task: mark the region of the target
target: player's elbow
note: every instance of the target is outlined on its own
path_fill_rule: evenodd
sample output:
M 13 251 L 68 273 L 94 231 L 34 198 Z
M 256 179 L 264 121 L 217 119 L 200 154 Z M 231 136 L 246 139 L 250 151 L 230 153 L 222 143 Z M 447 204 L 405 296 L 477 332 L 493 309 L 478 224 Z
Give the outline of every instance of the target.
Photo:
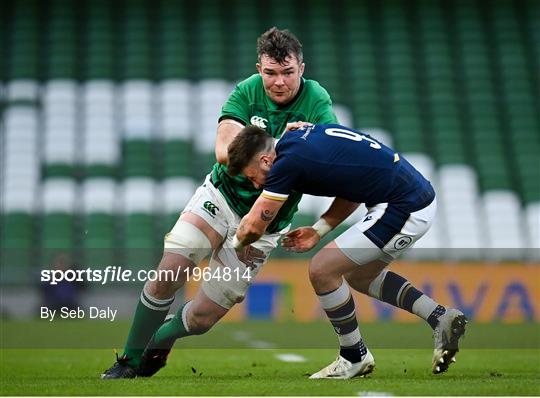
M 228 161 L 228 159 L 227 152 L 222 150 L 221 149 L 221 148 L 216 147 L 215 151 L 216 161 L 221 164 L 226 165 L 227 165 Z

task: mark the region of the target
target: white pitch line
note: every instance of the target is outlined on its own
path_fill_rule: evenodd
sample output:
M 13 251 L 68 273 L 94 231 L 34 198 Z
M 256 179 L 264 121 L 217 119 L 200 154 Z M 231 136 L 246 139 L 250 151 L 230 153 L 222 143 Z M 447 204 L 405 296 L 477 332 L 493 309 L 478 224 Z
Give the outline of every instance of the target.
M 301 362 L 306 362 L 306 358 L 300 355 L 291 353 L 286 353 L 282 354 L 276 354 L 275 357 L 280 360 L 284 362 L 292 362 L 296 363 Z

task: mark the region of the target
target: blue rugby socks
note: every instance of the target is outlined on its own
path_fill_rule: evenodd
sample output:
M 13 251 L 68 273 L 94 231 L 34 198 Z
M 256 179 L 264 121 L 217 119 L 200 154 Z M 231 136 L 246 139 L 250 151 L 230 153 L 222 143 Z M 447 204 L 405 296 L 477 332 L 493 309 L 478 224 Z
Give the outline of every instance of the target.
M 348 285 L 343 281 L 340 287 L 336 290 L 318 295 L 321 304 L 334 328 L 335 332 L 337 333 L 340 345 L 340 355 L 351 362 L 360 362 L 367 352 L 367 349 L 362 339 L 357 322 L 355 310 L 355 304 Z
M 369 296 L 373 297 L 396 307 L 401 308 L 422 318 L 434 329 L 438 323 L 438 318 L 446 312 L 446 308 L 418 290 L 407 280 L 401 276 L 393 272 L 384 270 L 372 281 L 369 287 Z

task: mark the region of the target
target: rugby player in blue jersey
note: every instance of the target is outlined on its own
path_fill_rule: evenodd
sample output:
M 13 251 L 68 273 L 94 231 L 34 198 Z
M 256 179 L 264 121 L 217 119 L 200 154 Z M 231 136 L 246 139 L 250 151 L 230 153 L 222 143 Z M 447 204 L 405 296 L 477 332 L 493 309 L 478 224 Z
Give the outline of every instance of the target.
M 443 373 L 455 359 L 459 339 L 465 333 L 466 317 L 457 309 L 446 308 L 415 288 L 403 277 L 387 269 L 388 264 L 425 234 L 431 225 L 436 209 L 436 200 L 433 186 L 403 156 L 368 135 L 340 125 L 314 125 L 298 122 L 289 125 L 290 130 L 276 144 L 273 138 L 254 125 L 245 127 L 228 148 L 228 172 L 233 175 L 243 174 L 258 188 L 264 190 L 249 212 L 242 220 L 233 241 L 234 248 L 238 250 L 254 242 L 262 236 L 290 194 L 296 192 L 336 198 L 330 207 L 312 227 L 303 227 L 288 233 L 281 245 L 293 251 L 303 252 L 313 248 L 323 236 L 347 218 L 361 203 L 365 203 L 368 211 L 365 217 L 347 230 L 315 255 L 310 264 L 309 273 L 311 282 L 323 308 L 338 335 L 340 352 L 336 361 L 310 377 L 315 379 L 322 378 L 346 379 L 371 373 L 375 365 L 373 356 L 363 342 L 355 315 L 355 305 L 349 287 L 372 297 L 408 311 L 426 320 L 434 331 L 435 346 L 432 363 L 432 373 Z

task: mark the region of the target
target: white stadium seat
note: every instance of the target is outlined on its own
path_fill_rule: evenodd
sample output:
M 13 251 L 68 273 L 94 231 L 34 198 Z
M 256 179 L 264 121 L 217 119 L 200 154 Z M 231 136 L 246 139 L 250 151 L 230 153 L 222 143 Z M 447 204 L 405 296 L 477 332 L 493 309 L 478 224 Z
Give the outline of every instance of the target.
M 85 165 L 90 165 L 95 164 L 114 165 L 118 163 L 120 159 L 120 148 L 119 135 L 117 134 L 118 102 L 116 96 L 117 90 L 115 86 L 112 82 L 104 80 L 88 81 L 84 86 L 83 101 L 83 124 L 82 128 L 83 136 L 81 144 L 83 150 L 82 159 Z
M 121 128 L 125 139 L 141 139 L 148 140 L 152 138 L 153 133 L 153 116 L 154 112 L 153 107 L 153 86 L 151 82 L 142 80 L 134 80 L 123 83 L 121 90 L 121 107 L 122 111 Z
M 225 80 L 217 79 L 207 79 L 199 83 L 195 88 L 198 95 L 193 97 L 196 99 L 196 108 L 193 116 L 197 122 L 194 126 L 193 136 L 195 147 L 199 152 L 206 153 L 214 152 L 216 131 L 219 117 L 221 112 L 221 107 L 226 101 L 231 92 L 234 87 Z
M 158 187 L 153 179 L 147 178 L 129 178 L 124 180 L 122 188 L 122 199 L 121 208 L 125 214 L 136 213 L 144 213 L 153 214 L 157 209 L 155 199 L 162 196 L 160 195 L 156 195 Z
M 38 99 L 39 91 L 39 86 L 37 82 L 33 80 L 21 79 L 19 80 L 13 80 L 7 83 L 6 87 L 7 95 L 7 99 L 10 101 L 35 101 Z
M 78 96 L 78 87 L 77 82 L 73 80 L 63 79 L 56 80 L 50 80 L 45 84 L 43 93 L 42 98 L 46 103 L 76 103 Z
M 352 114 L 349 108 L 346 106 L 338 104 L 334 104 L 333 107 L 335 113 L 337 117 L 339 124 L 349 127 L 353 128 L 353 119 Z
M 164 139 L 174 139 L 187 140 L 191 139 L 191 122 L 195 122 L 194 125 L 196 125 L 196 120 L 191 120 L 191 109 L 192 105 L 190 99 L 192 95 L 190 82 L 183 80 L 169 80 L 161 83 L 159 91 L 159 116 L 157 121 L 161 128 L 161 134 Z
M 529 258 L 536 261 L 540 261 L 540 202 L 534 202 L 527 205 L 525 209 L 525 223 L 527 227 L 528 235 L 527 247 L 529 254 Z
M 75 213 L 77 205 L 79 201 L 77 199 L 79 196 L 77 192 L 77 186 L 74 180 L 69 178 L 51 178 L 44 181 L 42 185 L 42 209 L 45 214 L 52 213 Z
M 439 168 L 438 179 L 438 212 L 437 217 L 442 217 L 444 235 L 442 248 L 445 256 L 455 259 L 473 259 L 480 258 L 481 252 L 485 246 L 483 221 L 480 215 L 479 197 L 475 171 L 466 165 L 446 165 Z
M 194 193 L 198 185 L 191 178 L 179 177 L 175 177 L 173 178 L 169 178 L 163 181 L 162 188 L 163 195 L 160 200 L 161 201 L 160 208 L 166 213 L 173 213 L 182 211 Z
M 77 125 L 78 115 L 78 87 L 75 81 L 67 80 L 52 80 L 45 85 L 43 91 L 44 117 L 44 160 L 46 164 L 56 163 L 75 164 L 77 157 L 77 140 L 78 130 Z
M 35 185 L 24 187 L 16 187 L 4 186 L 2 190 L 1 211 L 5 213 L 14 212 L 34 213 L 36 210 L 36 194 L 37 189 Z
M 115 181 L 109 178 L 91 178 L 84 181 L 82 185 L 82 209 L 85 214 L 96 213 L 104 213 L 111 214 L 117 211 L 117 201 L 118 203 L 117 187 Z
M 38 136 L 38 114 L 35 108 L 27 106 L 10 106 L 4 111 L 3 138 L 1 148 L 1 157 L 0 161 L 1 173 L 2 211 L 20 211 L 33 212 L 36 208 L 36 198 L 37 188 L 40 178 L 40 150 Z M 14 89 L 17 94 L 25 90 L 19 91 L 20 87 Z
M 515 193 L 511 191 L 501 190 L 489 191 L 484 194 L 482 200 L 486 227 L 485 232 L 487 239 L 487 254 L 488 258 L 496 260 L 509 259 L 519 259 L 523 254 L 520 249 L 525 247 L 524 237 L 522 233 L 523 224 L 520 202 Z

